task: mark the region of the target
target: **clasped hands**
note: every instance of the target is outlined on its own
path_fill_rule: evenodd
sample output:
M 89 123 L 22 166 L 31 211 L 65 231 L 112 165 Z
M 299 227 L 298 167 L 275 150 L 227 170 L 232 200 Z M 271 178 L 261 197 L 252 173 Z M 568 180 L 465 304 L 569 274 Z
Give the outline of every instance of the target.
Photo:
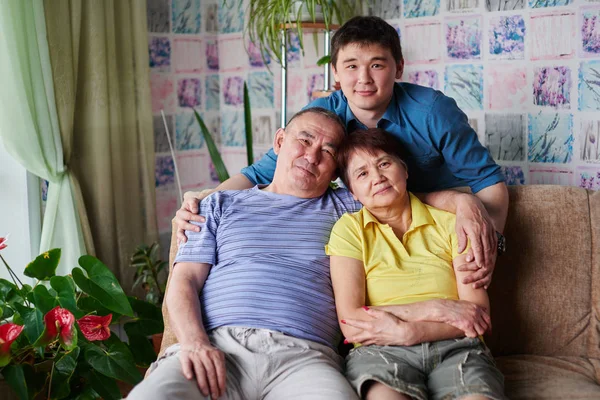
M 423 342 L 422 333 L 415 323 L 404 321 L 391 313 L 380 309 L 364 306 L 363 310 L 368 315 L 370 320 L 346 319 L 341 320 L 342 323 L 352 327 L 360 331 L 345 339 L 344 343 L 357 343 L 363 345 L 377 345 L 384 346 L 388 345 L 409 346 Z M 491 319 L 487 310 L 482 307 L 470 302 L 458 300 L 440 301 L 441 310 L 439 320 L 428 322 L 441 322 L 454 327 L 464 332 L 465 336 L 473 338 L 482 335 L 487 332 L 491 332 Z

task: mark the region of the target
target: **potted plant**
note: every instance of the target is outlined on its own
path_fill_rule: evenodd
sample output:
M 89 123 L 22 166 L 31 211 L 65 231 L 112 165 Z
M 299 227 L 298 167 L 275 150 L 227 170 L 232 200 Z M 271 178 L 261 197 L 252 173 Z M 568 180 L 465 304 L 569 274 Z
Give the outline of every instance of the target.
M 163 271 L 168 271 L 168 262 L 160 259 L 159 256 L 160 245 L 156 242 L 149 246 L 145 245 L 138 246 L 130 259 L 130 266 L 136 269 L 134 276 L 133 290 L 140 288 L 145 292 L 145 301 L 161 309 L 164 298 L 166 286 L 166 276 Z M 162 331 L 151 336 L 155 353 L 159 352 L 163 334 Z
M 294 31 L 298 36 L 301 50 L 303 51 L 303 25 L 321 23 L 324 30 L 329 30 L 331 24 L 341 24 L 351 17 L 359 14 L 362 7 L 362 2 L 358 0 L 250 0 L 248 7 L 249 21 L 245 31 L 251 42 L 259 48 L 264 58 L 267 54 L 281 63 L 282 28 Z
M 211 135 L 202 118 L 196 110 L 194 110 L 195 117 L 201 129 L 202 134 L 207 146 L 215 171 L 220 182 L 223 182 L 229 178 L 229 174 L 223 161 L 216 144 Z M 247 156 L 247 162 L 249 166 L 254 162 L 253 149 L 253 142 L 252 123 L 251 108 L 248 90 L 246 83 L 244 82 L 243 90 L 244 112 L 245 133 Z
M 146 336 L 163 331 L 162 316 L 159 308 L 150 303 L 126 296 L 115 277 L 104 264 L 94 257 L 87 255 L 81 257 L 70 275 L 60 276 L 55 274 L 61 253 L 61 249 L 53 249 L 43 253 L 25 267 L 24 275 L 36 280 L 34 285 L 23 284 L 0 253 L 0 259 L 6 268 L 12 280 L 0 279 L 0 372 L 17 397 L 23 400 L 39 397 L 51 399 L 74 398 L 91 398 L 118 399 L 122 397 L 118 381 L 133 385 L 141 381 L 142 375 L 138 367 L 148 365 L 156 357 Z M 124 327 L 129 336 L 129 343 L 124 342 L 110 330 L 110 325 L 119 321 L 126 322 Z M 0 251 L 6 247 L 6 238 L 0 238 Z

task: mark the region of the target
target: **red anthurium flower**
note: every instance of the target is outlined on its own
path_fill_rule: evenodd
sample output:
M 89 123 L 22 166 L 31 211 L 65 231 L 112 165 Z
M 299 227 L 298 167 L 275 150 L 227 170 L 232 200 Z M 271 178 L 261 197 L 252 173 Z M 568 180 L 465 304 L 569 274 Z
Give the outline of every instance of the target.
M 66 350 L 72 350 L 77 345 L 77 333 L 74 327 L 75 318 L 71 312 L 58 306 L 51 310 L 44 316 L 45 328 L 41 336 L 37 341 L 36 346 L 48 345 L 58 337 L 60 345 Z
M 0 326 L 0 367 L 6 366 L 10 361 L 10 349 L 11 345 L 17 338 L 21 333 L 24 327 L 13 323 L 7 323 Z
M 0 250 L 1 250 L 7 247 L 7 245 L 6 243 L 8 238 L 8 234 L 6 237 L 0 237 Z
M 83 334 L 87 340 L 92 341 L 105 340 L 109 338 L 111 334 L 109 327 L 112 319 L 112 314 L 108 314 L 110 315 L 104 316 L 87 315 L 78 320 L 77 322 Z

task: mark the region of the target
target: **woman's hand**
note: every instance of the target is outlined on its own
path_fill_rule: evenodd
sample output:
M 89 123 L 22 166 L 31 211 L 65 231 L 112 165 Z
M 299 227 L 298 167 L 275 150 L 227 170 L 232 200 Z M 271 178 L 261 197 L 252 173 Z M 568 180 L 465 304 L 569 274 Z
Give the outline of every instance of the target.
M 187 237 L 185 234 L 185 230 L 200 232 L 200 227 L 189 222 L 189 221 L 193 221 L 201 223 L 205 221 L 205 217 L 198 215 L 198 210 L 199 202 L 204 198 L 214 192 L 214 189 L 207 189 L 200 192 L 186 192 L 181 206 L 173 220 L 177 226 L 177 240 L 179 244 L 187 242 Z
M 363 310 L 373 319 L 370 321 L 365 321 L 352 319 L 340 320 L 345 324 L 361 330 L 360 332 L 352 336 L 346 338 L 345 343 L 358 343 L 362 345 L 378 345 L 382 346 L 389 345 L 407 346 L 413 344 L 414 336 L 409 324 L 388 312 L 364 307 Z
M 467 337 L 476 337 L 487 332 L 491 332 L 492 325 L 490 316 L 487 309 L 471 302 L 462 300 L 445 300 L 441 302 L 441 321 L 463 331 Z

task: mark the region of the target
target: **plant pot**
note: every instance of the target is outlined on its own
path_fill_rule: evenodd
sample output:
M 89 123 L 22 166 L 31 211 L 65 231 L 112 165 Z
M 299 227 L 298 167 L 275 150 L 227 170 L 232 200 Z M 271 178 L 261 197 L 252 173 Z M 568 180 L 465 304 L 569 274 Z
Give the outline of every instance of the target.
M 159 333 L 157 334 L 153 334 L 152 337 L 151 337 L 154 350 L 157 355 L 159 354 L 161 347 L 163 335 L 163 333 Z

